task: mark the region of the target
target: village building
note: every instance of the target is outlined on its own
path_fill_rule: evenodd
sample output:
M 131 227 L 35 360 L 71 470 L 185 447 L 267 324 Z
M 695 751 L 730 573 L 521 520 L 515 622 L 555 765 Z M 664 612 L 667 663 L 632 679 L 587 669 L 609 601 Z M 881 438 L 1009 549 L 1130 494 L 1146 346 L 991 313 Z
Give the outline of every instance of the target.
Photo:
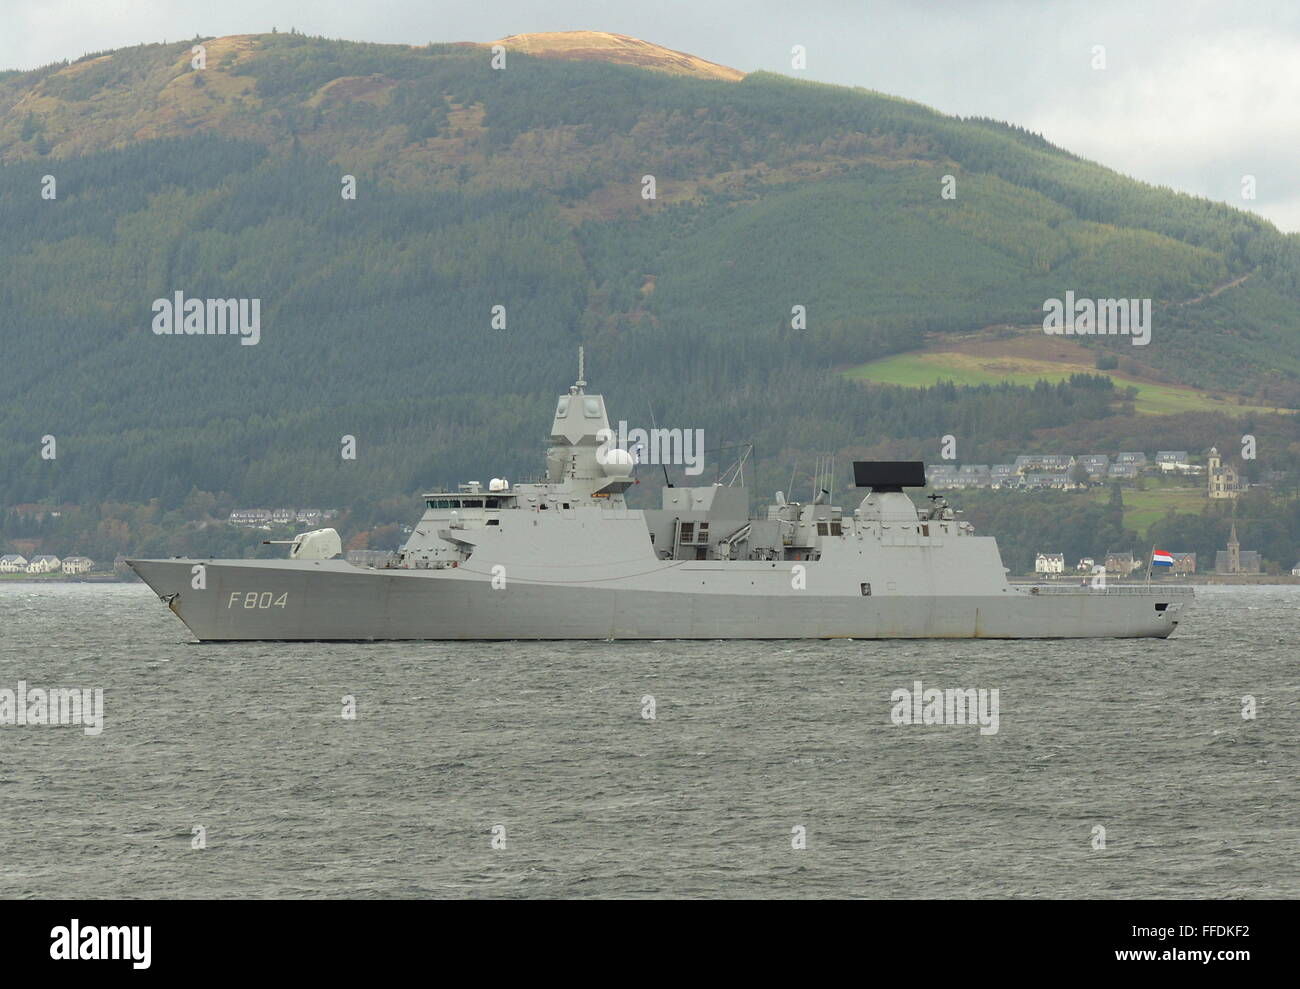
M 1191 466 L 1187 451 L 1156 451 L 1155 464 L 1165 473 L 1188 470 Z
M 65 558 L 62 562 L 62 571 L 66 574 L 79 574 L 91 571 L 94 567 L 94 561 L 88 558 L 80 556 L 73 556 Z
M 1171 572 L 1175 574 L 1192 574 L 1196 573 L 1196 552 L 1186 552 L 1178 553 L 1171 553 L 1173 561 Z
M 1212 447 L 1207 456 L 1207 475 L 1208 495 L 1209 499 L 1221 499 L 1236 498 L 1240 492 L 1240 478 L 1236 469 L 1230 464 L 1224 465 L 1216 447 Z
M 1044 490 L 1051 489 L 1064 489 L 1075 486 L 1067 474 L 1053 471 L 1045 472 L 1032 472 L 1023 475 L 1025 487 Z
M 0 573 L 8 573 L 25 572 L 29 562 L 26 558 L 18 554 L 6 554 L 0 557 Z
M 1113 552 L 1107 554 L 1105 562 L 1105 572 L 1110 575 L 1129 576 L 1137 567 L 1141 565 L 1139 561 L 1135 561 L 1131 552 L 1117 553 Z
M 953 464 L 931 464 L 926 466 L 925 471 L 928 486 L 939 489 L 956 487 L 957 465 Z
M 1075 569 L 1080 572 L 1091 573 L 1095 565 L 1095 558 L 1087 557 L 1083 557 L 1078 562 Z
M 1023 474 L 1031 472 L 1067 472 L 1075 466 L 1076 460 L 1072 455 L 1034 454 L 1036 455 L 1022 455 L 1015 458 L 1014 466 L 1017 472 Z
M 964 465 L 959 468 L 957 476 L 957 487 L 965 487 L 986 488 L 991 486 L 991 475 L 989 465 Z
M 1104 454 L 1091 454 L 1078 457 L 1077 462 L 1087 473 L 1089 480 L 1094 481 L 1100 481 L 1106 478 L 1110 462 L 1109 456 Z
M 256 527 L 263 527 L 273 525 L 288 525 L 296 523 L 314 524 L 336 517 L 340 511 L 336 509 L 302 508 L 298 509 L 280 508 L 270 510 L 269 509 L 239 509 L 231 512 L 228 520 L 229 524 Z
M 993 465 L 990 469 L 990 479 L 993 487 L 1001 487 L 1008 486 L 1011 481 L 1013 481 L 1017 473 L 1013 464 L 999 464 Z
M 1261 560 L 1259 552 L 1240 549 L 1234 521 L 1232 525 L 1226 549 L 1217 551 L 1215 569 L 1216 573 L 1231 574 L 1257 574 L 1261 572 Z
M 231 511 L 229 518 L 229 524 L 250 526 L 265 525 L 270 523 L 271 517 L 271 511 L 263 509 L 242 509 Z
M 60 570 L 61 562 L 57 556 L 48 554 L 42 554 L 33 557 L 26 569 L 27 573 L 34 574 L 52 573 Z
M 1107 472 L 1107 479 L 1113 481 L 1121 482 L 1130 481 L 1136 478 L 1140 472 L 1140 468 L 1137 464 L 1130 462 L 1121 462 L 1117 461 L 1111 464 Z
M 1060 553 L 1053 554 L 1047 553 L 1037 553 L 1035 564 L 1035 573 L 1044 574 L 1064 574 L 1065 566 L 1064 554 Z

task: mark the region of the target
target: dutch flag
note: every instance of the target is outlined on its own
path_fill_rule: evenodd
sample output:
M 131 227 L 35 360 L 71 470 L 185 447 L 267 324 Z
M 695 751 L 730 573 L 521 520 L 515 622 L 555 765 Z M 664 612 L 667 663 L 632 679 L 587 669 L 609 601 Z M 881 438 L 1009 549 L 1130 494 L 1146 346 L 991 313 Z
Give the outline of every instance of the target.
M 1152 566 L 1173 566 L 1173 561 L 1172 554 L 1166 551 L 1158 550 L 1154 550 L 1152 557 Z

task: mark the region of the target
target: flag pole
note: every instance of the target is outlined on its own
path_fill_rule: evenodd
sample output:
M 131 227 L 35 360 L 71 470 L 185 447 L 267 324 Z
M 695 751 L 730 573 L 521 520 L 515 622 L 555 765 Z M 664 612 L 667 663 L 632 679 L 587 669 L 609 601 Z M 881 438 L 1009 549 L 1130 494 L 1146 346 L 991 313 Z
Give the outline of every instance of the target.
M 1148 560 L 1148 564 L 1146 576 L 1146 582 L 1149 586 L 1154 554 L 1155 545 L 1153 544 Z

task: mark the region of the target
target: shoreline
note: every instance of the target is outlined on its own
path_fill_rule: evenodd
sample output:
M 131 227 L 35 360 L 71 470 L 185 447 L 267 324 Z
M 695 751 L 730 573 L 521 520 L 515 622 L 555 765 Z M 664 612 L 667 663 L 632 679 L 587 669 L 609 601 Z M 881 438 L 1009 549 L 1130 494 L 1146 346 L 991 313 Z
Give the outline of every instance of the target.
M 1300 585 L 1300 576 L 1286 575 L 1251 574 L 1188 574 L 1163 576 L 1151 579 L 1150 584 L 1157 586 L 1162 584 L 1177 585 L 1278 585 Z M 1009 576 L 1008 580 L 1013 583 L 1078 584 L 1084 579 L 1082 575 L 1063 576 L 1059 575 L 1024 575 L 1020 576 Z M 1106 585 L 1143 585 L 1149 583 L 1143 578 L 1120 578 L 1107 576 Z

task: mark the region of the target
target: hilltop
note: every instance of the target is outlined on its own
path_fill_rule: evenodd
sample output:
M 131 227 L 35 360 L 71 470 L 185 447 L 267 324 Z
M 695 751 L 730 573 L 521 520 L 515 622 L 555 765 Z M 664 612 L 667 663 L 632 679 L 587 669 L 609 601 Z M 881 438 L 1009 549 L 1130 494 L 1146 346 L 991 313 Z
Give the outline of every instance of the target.
M 571 31 L 511 35 L 492 43 L 533 56 L 569 60 L 604 61 L 699 78 L 739 81 L 745 75 L 738 70 L 710 62 L 693 55 L 676 51 L 625 35 L 593 31 Z

